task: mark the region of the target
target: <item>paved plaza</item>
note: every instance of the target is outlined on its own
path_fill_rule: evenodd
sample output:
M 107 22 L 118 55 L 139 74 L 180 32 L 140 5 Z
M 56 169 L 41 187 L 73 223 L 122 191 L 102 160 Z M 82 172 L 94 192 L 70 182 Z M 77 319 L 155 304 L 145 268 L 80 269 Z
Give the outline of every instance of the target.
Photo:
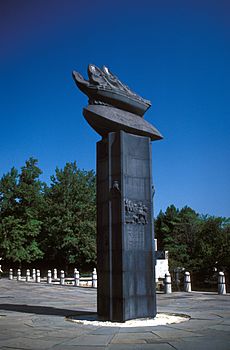
M 148 350 L 152 349 L 163 350 L 183 349 L 194 350 L 230 350 L 230 294 L 224 295 L 200 292 L 185 293 L 179 292 L 167 295 L 163 294 L 157 294 L 158 312 L 167 313 L 187 314 L 191 317 L 189 321 L 163 326 L 126 328 L 122 327 L 106 327 L 77 324 L 68 320 L 68 316 L 81 317 L 96 317 L 96 289 L 77 287 L 20 282 L 15 280 L 0 279 L 0 349 L 26 349 L 81 350 L 101 350 L 105 349 L 112 350 Z

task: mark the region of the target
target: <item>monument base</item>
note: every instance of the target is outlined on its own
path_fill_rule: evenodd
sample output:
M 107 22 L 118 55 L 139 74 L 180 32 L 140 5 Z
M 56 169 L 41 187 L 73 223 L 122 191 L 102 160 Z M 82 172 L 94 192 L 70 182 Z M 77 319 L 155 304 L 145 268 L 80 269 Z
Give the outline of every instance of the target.
M 151 142 L 149 137 L 139 136 L 120 131 L 109 133 L 106 138 L 97 143 L 97 255 L 98 291 L 97 298 L 99 319 L 122 322 L 130 319 L 156 317 L 156 301 L 154 263 L 154 246 L 152 208 Z

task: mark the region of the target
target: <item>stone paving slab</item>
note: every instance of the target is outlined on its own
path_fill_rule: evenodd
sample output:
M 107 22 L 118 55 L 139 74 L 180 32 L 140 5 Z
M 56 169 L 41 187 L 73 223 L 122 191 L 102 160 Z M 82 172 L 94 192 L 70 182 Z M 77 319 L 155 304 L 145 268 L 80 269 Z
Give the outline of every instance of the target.
M 173 349 L 181 350 L 185 350 L 183 349 L 190 350 L 229 350 L 230 348 L 229 346 L 230 344 L 224 340 L 218 339 L 211 339 L 211 341 L 209 337 L 205 338 L 205 336 L 200 343 L 200 341 L 196 341 L 196 339 L 191 338 L 180 340 L 176 342 L 171 342 L 170 344 L 175 348 Z
M 55 345 L 59 343 L 60 343 L 60 341 L 56 339 L 49 340 L 37 339 L 31 339 L 22 334 L 22 336 L 15 339 L 2 340 L 2 342 L 0 339 L 0 349 L 3 347 L 1 346 L 11 348 L 15 346 L 20 349 L 33 349 L 37 350 L 44 349 L 49 349 L 53 347 Z
M 111 344 L 144 344 L 148 341 L 152 340 L 155 341 L 160 338 L 156 337 L 158 336 L 150 332 L 146 332 L 144 333 L 119 333 L 114 336 L 111 342 Z
M 157 294 L 158 312 L 186 314 L 191 317 L 190 321 L 162 326 L 146 327 L 105 327 L 79 324 L 70 321 L 69 316 L 84 318 L 89 316 L 93 318 L 96 316 L 96 290 L 88 288 L 42 284 L 11 281 L 1 278 L 0 283 L 0 349 L 35 350 L 45 349 L 60 350 L 143 350 L 191 350 L 230 350 L 230 295 L 220 295 L 212 293 L 201 293 L 197 292 L 187 293 L 177 292 L 169 295 Z
M 72 346 L 66 345 L 63 347 L 63 345 L 59 345 L 54 348 L 56 350 L 95 350 L 93 349 L 98 350 L 104 350 L 109 348 L 106 347 L 97 346 L 93 345 L 89 346 L 75 345 Z
M 107 349 L 110 350 L 174 350 L 172 349 L 176 350 L 170 344 L 166 343 L 158 343 L 154 344 L 113 344 L 109 345 Z
M 113 335 L 99 335 L 87 334 L 87 336 L 83 335 L 66 342 L 65 341 L 65 345 L 69 345 L 94 346 L 104 346 L 108 345 L 110 341 L 113 337 Z

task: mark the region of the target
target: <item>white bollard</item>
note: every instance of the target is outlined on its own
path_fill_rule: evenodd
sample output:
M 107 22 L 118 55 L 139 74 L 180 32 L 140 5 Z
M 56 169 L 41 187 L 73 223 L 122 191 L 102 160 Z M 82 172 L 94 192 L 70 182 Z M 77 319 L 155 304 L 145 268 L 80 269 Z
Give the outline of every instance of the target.
M 9 272 L 9 280 L 13 280 L 13 269 L 10 269 Z
M 52 283 L 52 274 L 51 270 L 48 270 L 47 277 L 47 283 L 50 284 Z
M 39 283 L 40 283 L 41 279 L 40 278 L 40 272 L 39 268 L 36 272 L 36 282 Z
M 35 282 L 36 280 L 36 269 L 33 269 L 32 272 L 32 277 Z
M 21 279 L 21 271 L 19 268 L 17 271 L 17 280 L 20 281 Z
M 226 294 L 225 276 L 223 272 L 219 272 L 218 277 L 218 294 L 222 294 L 220 295 Z
M 30 280 L 30 271 L 31 270 L 27 269 L 26 274 L 26 282 L 29 282 Z
M 167 294 L 171 294 L 172 292 L 171 276 L 169 272 L 168 271 L 165 275 L 164 284 L 164 293 Z
M 78 270 L 77 269 L 76 267 L 74 270 L 74 284 L 75 286 L 79 286 L 80 284 L 80 275 Z
M 189 272 L 185 272 L 184 279 L 184 291 L 187 292 L 191 292 L 191 279 L 190 274 Z
M 65 272 L 62 270 L 61 269 L 60 276 L 60 285 L 64 285 L 65 283 Z
M 57 270 L 58 269 L 54 268 L 53 277 L 54 280 L 57 280 L 58 276 L 57 278 Z
M 95 267 L 92 273 L 92 288 L 97 288 L 97 272 Z

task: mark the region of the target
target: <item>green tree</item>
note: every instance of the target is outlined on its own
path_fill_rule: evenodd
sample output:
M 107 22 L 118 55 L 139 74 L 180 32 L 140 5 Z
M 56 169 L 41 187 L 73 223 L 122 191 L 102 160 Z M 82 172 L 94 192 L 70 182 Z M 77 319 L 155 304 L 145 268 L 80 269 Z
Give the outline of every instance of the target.
M 223 267 L 230 273 L 230 218 L 225 218 L 223 219 L 222 228 L 222 247 L 221 245 L 222 256 L 220 261 L 221 261 Z
M 42 232 L 42 246 L 46 254 L 46 259 L 58 261 L 60 265 L 64 263 L 67 267 L 68 264 L 76 264 L 76 266 L 95 265 L 96 253 L 96 204 L 95 175 L 93 171 L 85 171 L 79 170 L 75 162 L 66 164 L 63 170 L 57 168 L 55 175 L 51 177 L 51 183 L 50 187 L 46 189 L 45 198 L 45 209 L 44 222 Z
M 187 206 L 179 210 L 172 205 L 166 209 L 165 213 L 160 212 L 155 221 L 155 231 L 158 242 L 159 250 L 169 250 L 169 260 L 170 268 L 173 269 L 176 267 L 183 267 L 192 271 L 206 271 L 211 270 L 215 267 L 222 269 L 229 269 L 230 263 L 230 219 L 218 217 L 204 216 L 200 215 Z
M 188 207 L 184 207 L 183 209 L 179 210 L 173 205 L 167 208 L 165 214 L 161 211 L 156 219 L 155 224 L 155 229 L 156 237 L 159 242 L 159 250 L 168 250 L 170 258 L 169 260 L 170 268 L 173 269 L 176 267 L 182 267 L 189 268 L 191 265 L 191 257 L 195 251 L 195 247 L 196 233 L 199 228 L 199 215 L 195 211 Z
M 176 206 L 172 205 L 167 208 L 164 215 L 161 211 L 157 218 L 155 224 L 155 229 L 156 237 L 159 242 L 159 250 L 165 250 L 169 251 L 170 257 L 169 261 L 171 270 L 172 269 L 178 266 L 183 266 L 188 259 L 185 243 L 181 240 L 181 220 L 179 214 L 179 210 L 174 207 Z
M 230 264 L 230 258 L 229 260 L 230 252 L 230 219 L 219 217 L 207 216 L 202 216 L 201 228 L 197 235 L 196 254 L 196 258 L 200 263 L 202 267 L 207 270 L 215 267 L 219 269 L 225 269 L 229 268 Z
M 37 160 L 31 157 L 21 169 L 20 175 L 15 168 L 12 168 L 10 172 L 3 176 L 0 182 L 0 247 L 2 256 L 6 259 L 21 263 L 24 262 L 31 262 L 44 256 L 37 241 L 37 238 L 40 232 L 41 227 L 40 208 L 42 207 L 43 195 L 42 196 L 43 185 L 40 181 L 39 178 L 41 171 L 37 166 Z

